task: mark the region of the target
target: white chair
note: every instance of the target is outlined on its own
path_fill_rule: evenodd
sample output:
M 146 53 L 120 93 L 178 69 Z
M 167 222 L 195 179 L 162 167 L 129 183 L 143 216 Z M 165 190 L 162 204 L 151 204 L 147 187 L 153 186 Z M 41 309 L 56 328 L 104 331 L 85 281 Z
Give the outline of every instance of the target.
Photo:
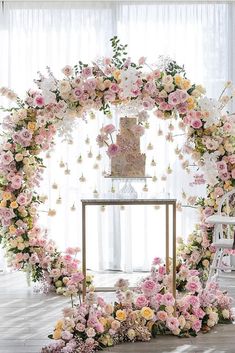
M 223 259 L 226 254 L 226 250 L 235 249 L 235 188 L 222 197 L 220 202 L 218 206 L 218 210 L 217 214 L 210 216 L 206 219 L 206 223 L 213 224 L 214 226 L 213 237 L 213 241 L 212 245 L 215 246 L 216 250 L 209 272 L 208 281 L 215 277 L 215 278 L 222 272 L 229 270 L 235 270 L 235 266 L 228 266 L 223 264 Z

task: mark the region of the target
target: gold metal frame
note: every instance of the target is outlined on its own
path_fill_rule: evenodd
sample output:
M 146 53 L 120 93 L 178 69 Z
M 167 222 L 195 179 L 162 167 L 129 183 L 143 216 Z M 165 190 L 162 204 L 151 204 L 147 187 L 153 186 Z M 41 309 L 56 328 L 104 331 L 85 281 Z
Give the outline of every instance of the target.
M 86 294 L 86 206 L 90 206 L 95 205 L 95 206 L 118 205 L 165 205 L 166 217 L 166 221 L 165 225 L 166 231 L 165 235 L 166 247 L 166 270 L 168 274 L 170 269 L 169 244 L 169 235 L 170 231 L 169 222 L 170 213 L 169 210 L 169 206 L 172 206 L 173 211 L 172 212 L 173 221 L 172 224 L 172 246 L 173 250 L 172 259 L 173 260 L 172 267 L 173 276 L 172 277 L 172 292 L 174 297 L 176 297 L 176 199 L 104 199 L 81 199 L 82 207 L 82 271 L 84 276 L 83 285 L 82 296 L 84 301 Z M 107 289 L 102 289 L 103 291 L 107 291 Z

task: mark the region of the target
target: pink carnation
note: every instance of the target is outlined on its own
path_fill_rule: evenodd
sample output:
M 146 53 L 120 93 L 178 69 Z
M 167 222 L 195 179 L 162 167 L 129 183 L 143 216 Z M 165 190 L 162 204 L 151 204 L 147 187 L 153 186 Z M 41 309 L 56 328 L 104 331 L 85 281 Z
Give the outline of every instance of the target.
M 116 129 L 114 125 L 113 124 L 109 124 L 105 126 L 102 128 L 102 131 L 107 134 L 112 134 Z
M 220 161 L 216 163 L 218 171 L 221 172 L 227 172 L 227 163 L 226 165 L 225 161 Z
M 34 105 L 40 107 L 44 106 L 45 104 L 45 100 L 43 96 L 41 95 L 36 95 L 34 99 Z
M 120 149 L 120 147 L 116 144 L 113 144 L 109 145 L 107 152 L 108 156 L 111 158 L 115 156 L 119 153 Z

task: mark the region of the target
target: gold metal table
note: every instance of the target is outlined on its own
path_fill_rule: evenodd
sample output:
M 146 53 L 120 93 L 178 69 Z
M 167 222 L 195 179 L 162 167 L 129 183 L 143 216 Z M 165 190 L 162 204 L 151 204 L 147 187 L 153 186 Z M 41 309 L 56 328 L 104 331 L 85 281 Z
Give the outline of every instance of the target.
M 143 198 L 131 199 L 109 198 L 92 198 L 88 199 L 81 199 L 82 207 L 82 271 L 84 276 L 82 294 L 84 300 L 86 293 L 86 234 L 86 206 L 96 206 L 119 205 L 155 205 L 165 205 L 165 225 L 166 231 L 165 235 L 166 249 L 165 255 L 166 259 L 166 270 L 168 274 L 170 267 L 169 258 L 169 240 L 170 224 L 169 219 L 170 215 L 169 208 L 171 205 L 172 209 L 172 247 L 173 251 L 172 258 L 172 269 L 173 273 L 172 278 L 172 292 L 175 298 L 176 296 L 176 199 L 164 198 Z

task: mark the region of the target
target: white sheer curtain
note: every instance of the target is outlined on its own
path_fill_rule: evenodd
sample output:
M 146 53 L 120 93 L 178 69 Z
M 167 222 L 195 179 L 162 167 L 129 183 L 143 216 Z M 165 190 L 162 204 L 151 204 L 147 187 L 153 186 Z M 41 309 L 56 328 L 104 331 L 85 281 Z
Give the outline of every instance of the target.
M 109 40 L 113 35 L 118 35 L 123 43 L 128 43 L 130 57 L 134 59 L 147 55 L 149 64 L 155 62 L 159 54 L 169 55 L 180 64 L 184 64 L 189 78 L 206 86 L 209 95 L 216 97 L 227 79 L 235 79 L 234 60 L 234 5 L 225 3 L 186 4 L 150 2 L 87 2 L 67 2 L 2 2 L 0 29 L 1 54 L 0 59 L 0 86 L 7 85 L 23 96 L 25 90 L 32 86 L 38 70 L 43 72 L 46 66 L 50 66 L 56 76 L 60 76 L 60 69 L 67 64 L 73 65 L 80 60 L 89 62 L 99 56 L 111 55 Z M 52 219 L 41 211 L 41 221 L 49 230 L 50 237 L 54 238 L 61 249 L 68 245 L 76 245 L 81 243 L 81 224 L 80 201 L 82 194 L 92 193 L 95 188 L 101 193 L 110 191 L 111 187 L 110 181 L 103 178 L 102 171 L 107 169 L 109 161 L 103 152 L 96 147 L 95 138 L 100 126 L 109 120 L 98 113 L 96 118 L 78 122 L 71 145 L 62 144 L 59 138 L 50 159 L 45 157 L 47 167 L 41 191 L 48 196 L 48 200 L 41 210 L 56 209 L 57 213 Z M 95 269 L 121 269 L 127 271 L 135 269 L 147 269 L 151 263 L 152 257 L 157 255 L 164 256 L 164 209 L 142 208 L 137 209 L 121 208 L 102 211 L 94 208 L 89 211 L 88 220 L 88 267 Z M 158 176 L 158 182 L 148 182 L 149 193 L 154 194 L 164 191 L 181 200 L 182 190 L 195 195 L 204 193 L 201 188 L 190 188 L 188 184 L 192 177 L 183 171 L 174 152 L 176 145 L 182 146 L 183 137 L 177 137 L 174 143 L 168 144 L 163 136 L 158 137 L 159 128 L 166 132 L 170 121 L 162 122 L 151 116 L 150 127 L 142 141 L 142 150 L 147 151 L 147 173 Z M 184 208 L 177 218 L 178 235 L 187 236 L 192 229 L 197 217 L 192 209 Z M 173 170 L 173 174 L 167 175 L 166 170 L 169 164 Z M 150 166 L 153 158 L 157 163 L 156 167 Z M 86 183 L 78 180 L 83 173 Z M 168 176 L 166 181 L 160 181 L 163 174 Z M 153 150 L 146 150 L 150 142 L 153 146 Z M 77 163 L 77 158 L 82 155 L 82 163 Z M 61 161 L 65 163 L 65 168 L 58 167 Z M 103 154 L 101 161 L 97 160 L 99 153 Z M 66 167 L 70 170 L 70 174 L 65 174 Z M 60 195 L 62 204 L 57 204 Z M 141 192 L 143 185 L 137 185 Z

